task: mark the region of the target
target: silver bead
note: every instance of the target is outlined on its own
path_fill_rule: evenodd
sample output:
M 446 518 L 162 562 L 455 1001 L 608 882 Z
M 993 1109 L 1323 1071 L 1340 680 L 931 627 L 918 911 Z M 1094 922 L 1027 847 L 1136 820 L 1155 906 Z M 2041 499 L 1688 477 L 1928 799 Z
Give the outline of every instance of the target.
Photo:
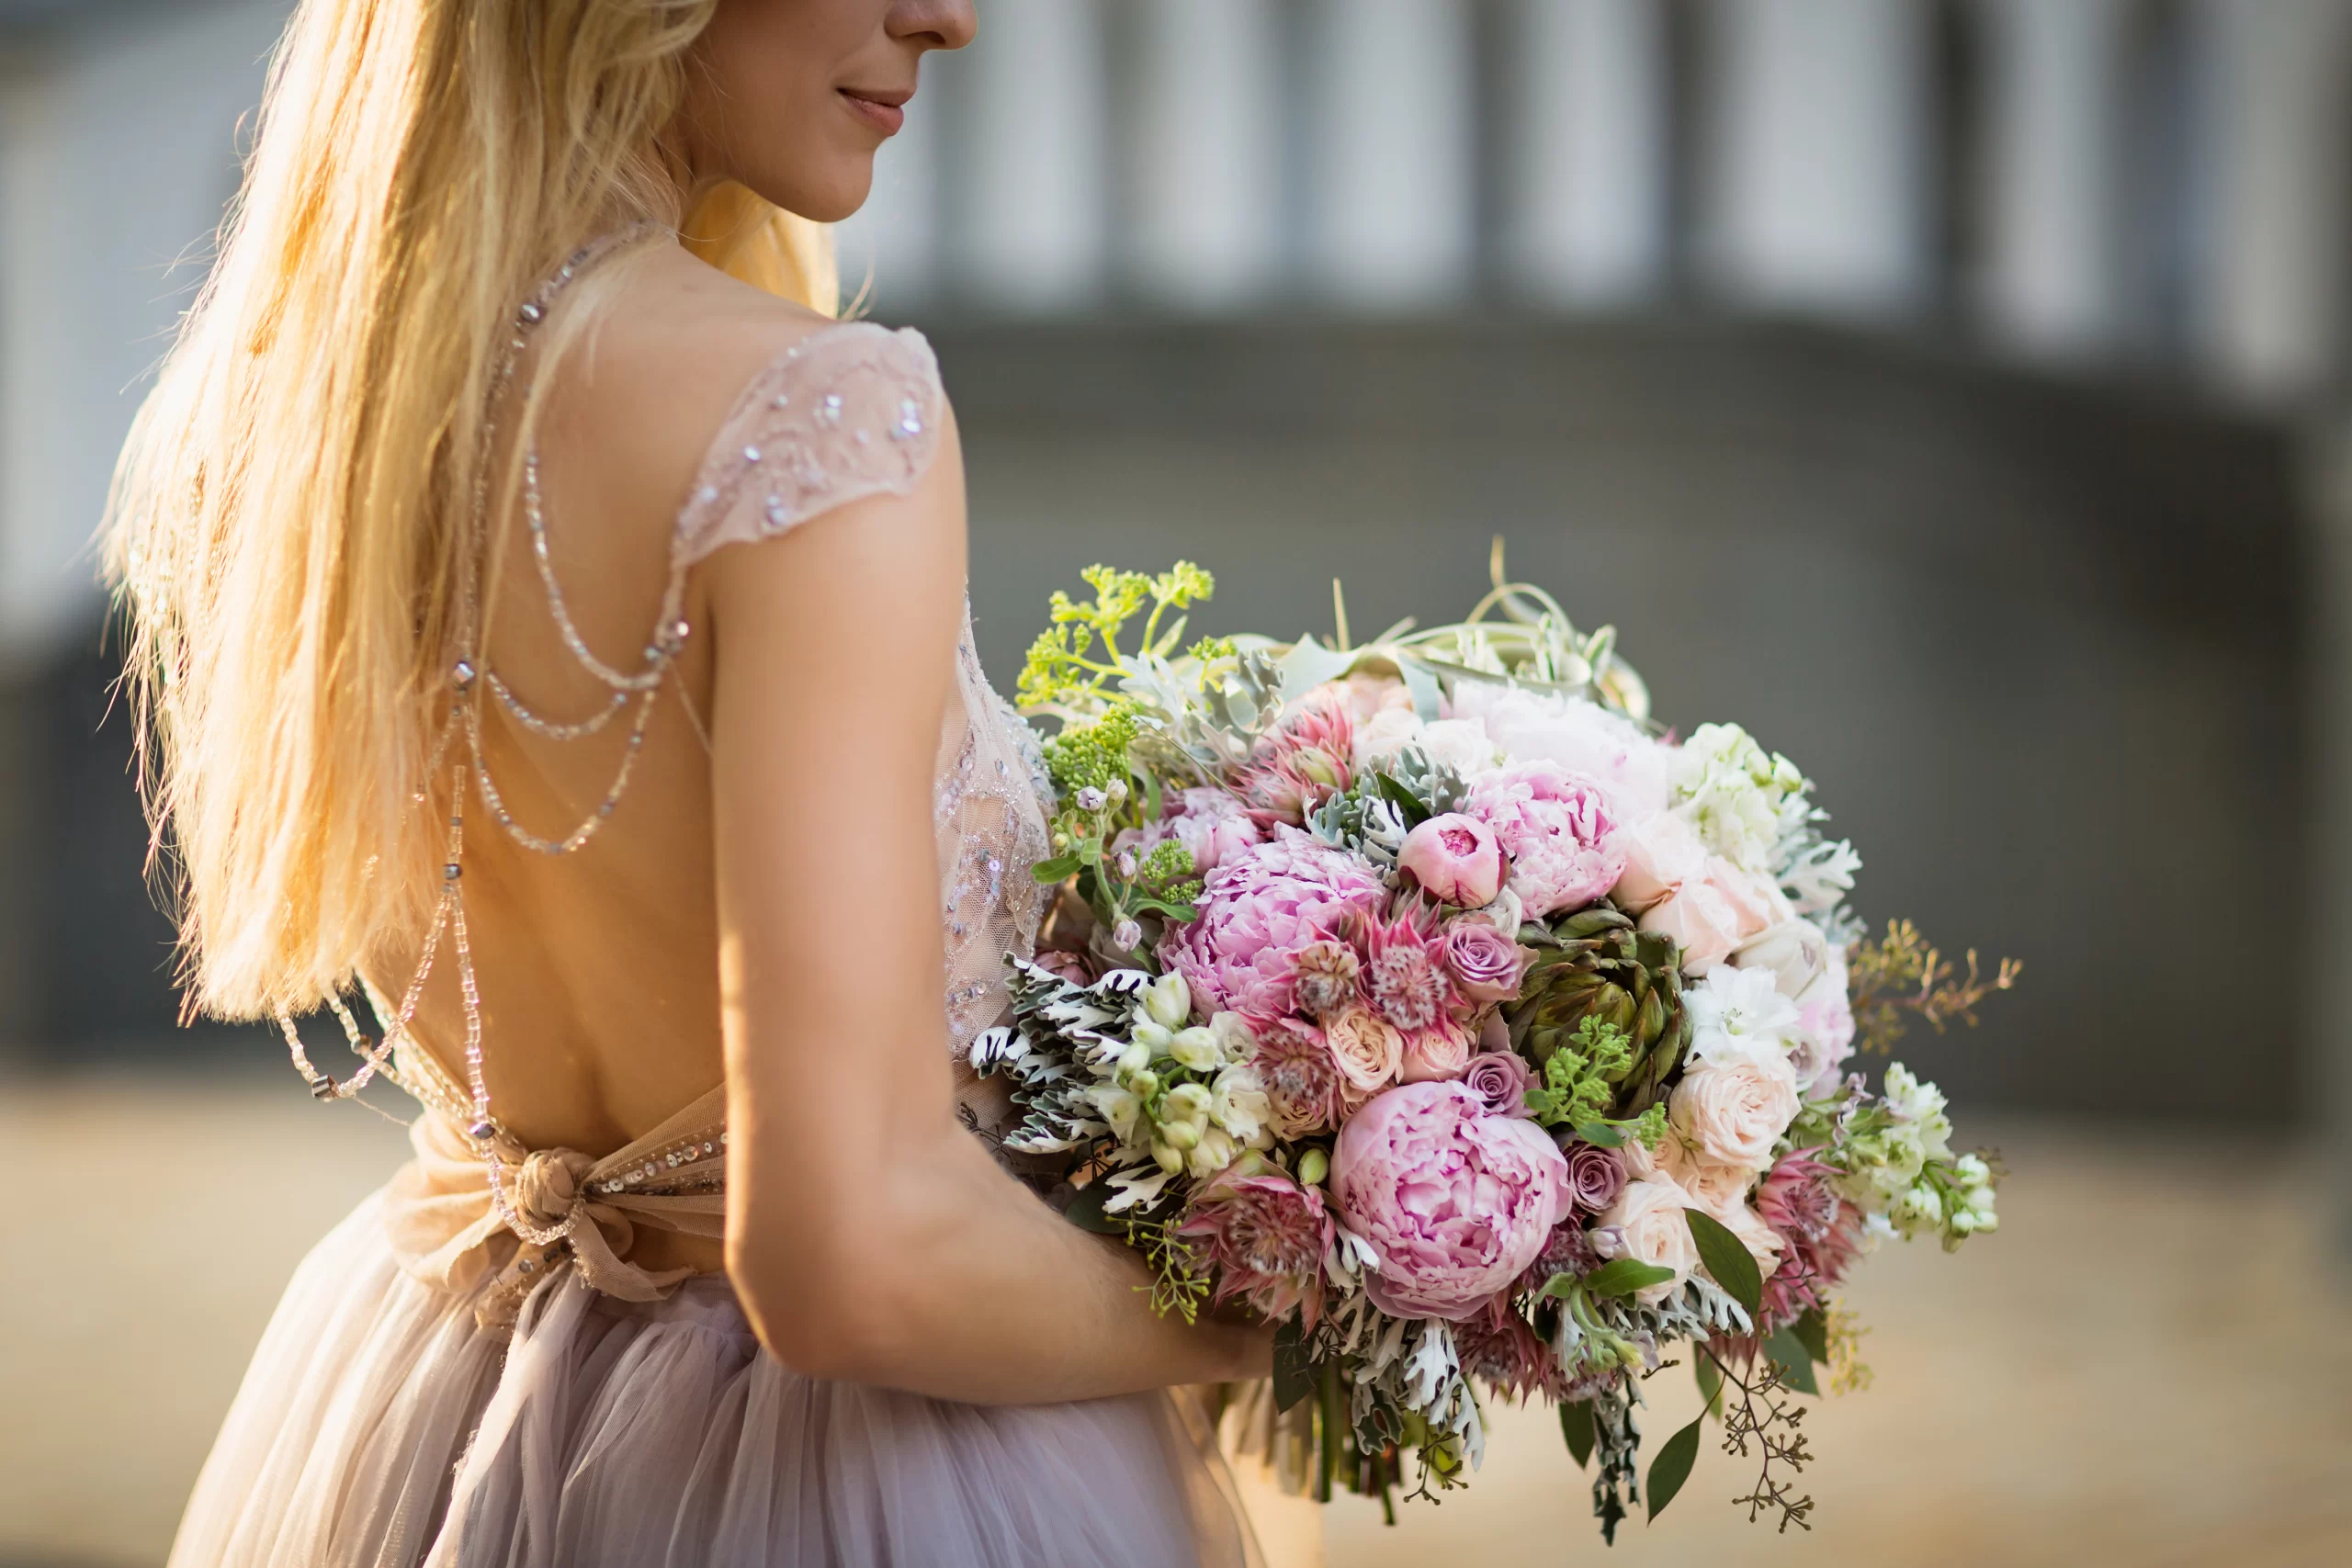
M 445 882 L 455 882 L 461 874 L 461 867 L 457 862 L 445 863 L 442 869 Z
M 470 689 L 477 676 L 476 667 L 468 660 L 460 659 L 453 665 L 451 672 L 453 683 L 461 692 Z
M 521 306 L 520 314 L 525 323 L 537 324 L 544 319 L 545 312 L 543 308 L 535 301 L 526 301 Z
M 467 1129 L 468 1135 L 478 1142 L 488 1142 L 494 1134 L 494 1125 L 487 1119 L 474 1121 Z
M 742 457 L 746 462 L 755 464 L 761 461 L 762 456 L 760 448 L 755 446 L 746 446 L 742 450 Z

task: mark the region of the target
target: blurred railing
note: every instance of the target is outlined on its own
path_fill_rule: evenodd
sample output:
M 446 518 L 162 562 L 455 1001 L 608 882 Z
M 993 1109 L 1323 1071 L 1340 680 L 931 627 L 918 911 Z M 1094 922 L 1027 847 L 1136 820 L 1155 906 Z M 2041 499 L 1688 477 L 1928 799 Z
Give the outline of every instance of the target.
M 964 55 L 936 59 L 905 133 L 883 153 L 875 202 L 843 231 L 852 271 L 870 270 L 880 308 L 1022 312 L 1442 311 L 1475 306 L 1579 311 L 1701 306 L 1960 332 L 2036 360 L 2169 364 L 2265 402 L 2305 396 L 2337 378 L 2346 278 L 2346 0 L 985 0 L 980 40 Z

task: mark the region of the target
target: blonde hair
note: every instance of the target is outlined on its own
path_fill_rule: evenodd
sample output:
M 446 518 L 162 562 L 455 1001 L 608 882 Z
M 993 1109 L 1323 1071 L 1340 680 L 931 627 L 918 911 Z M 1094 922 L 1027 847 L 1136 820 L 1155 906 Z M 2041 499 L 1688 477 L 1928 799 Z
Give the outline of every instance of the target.
M 351 984 L 356 968 L 410 949 L 431 920 L 442 850 L 431 757 L 467 615 L 466 587 L 490 543 L 479 507 L 494 377 L 519 302 L 583 240 L 639 220 L 676 230 L 690 251 L 751 282 L 833 314 L 838 296 L 829 233 L 735 186 L 720 186 L 682 214 L 681 170 L 661 143 L 681 104 L 691 46 L 717 0 L 302 0 L 276 51 L 243 188 L 223 231 L 220 259 L 166 359 L 121 457 L 108 509 L 108 569 L 130 611 L 128 665 L 155 844 L 175 876 L 190 1008 L 234 1019 L 311 1009 Z

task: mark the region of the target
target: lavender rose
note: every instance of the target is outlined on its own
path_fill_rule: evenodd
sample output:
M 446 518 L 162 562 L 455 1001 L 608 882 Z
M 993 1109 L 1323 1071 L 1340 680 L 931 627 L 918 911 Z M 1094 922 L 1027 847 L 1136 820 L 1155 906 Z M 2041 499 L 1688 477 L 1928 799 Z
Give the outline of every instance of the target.
M 1409 1084 L 1376 1097 L 1342 1127 L 1333 1151 L 1330 1187 L 1341 1216 L 1351 1230 L 1370 1242 L 1382 1260 L 1365 1286 L 1374 1306 L 1396 1316 L 1467 1321 L 1532 1263 L 1559 1223 L 1572 1213 L 1566 1159 L 1533 1122 L 1487 1114 L 1479 1099 L 1459 1082 Z
M 1624 1163 L 1616 1152 L 1578 1140 L 1571 1145 L 1566 1152 L 1571 1193 L 1577 1209 L 1597 1214 L 1608 1209 L 1623 1191 L 1627 1180 Z
M 1494 925 L 1481 919 L 1457 919 L 1449 926 L 1442 940 L 1442 961 L 1462 996 L 1473 1003 L 1497 1003 L 1516 998 L 1529 955 L 1512 938 Z
M 1464 1087 L 1478 1098 L 1487 1115 L 1531 1119 L 1524 1097 L 1532 1082 L 1532 1073 L 1525 1060 L 1512 1051 L 1483 1051 L 1472 1056 L 1461 1081 Z

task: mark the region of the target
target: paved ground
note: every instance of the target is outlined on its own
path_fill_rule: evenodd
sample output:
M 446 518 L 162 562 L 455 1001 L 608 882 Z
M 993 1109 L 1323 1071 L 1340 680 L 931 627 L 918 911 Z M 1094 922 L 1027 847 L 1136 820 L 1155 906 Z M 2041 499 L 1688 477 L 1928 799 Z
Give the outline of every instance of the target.
M 1630 1526 L 1606 1555 L 1592 1532 L 1586 1493 L 1543 1412 L 1496 1411 L 1491 1454 L 1471 1492 L 1387 1529 L 1361 1504 L 1331 1511 L 1329 1557 L 1335 1565 L 1551 1565 L 1568 1562 L 1944 1565 L 2342 1565 L 2352 1556 L 2352 1282 L 2321 1266 L 2311 1191 L 2292 1150 L 2202 1138 L 2185 1162 L 2156 1140 L 2015 1125 L 2000 1138 L 2014 1168 L 2003 1231 L 1955 1258 L 1908 1248 L 1875 1259 L 1852 1299 L 1869 1323 L 1874 1389 L 1824 1402 L 1810 1418 L 1816 1529 L 1781 1539 L 1727 1506 L 1742 1472 L 1713 1450 L 1656 1529 Z M 282 1282 L 308 1244 L 402 1156 L 400 1130 L 353 1108 L 320 1109 L 290 1077 L 199 1087 L 97 1080 L 0 1083 L 0 1160 L 12 1174 L 0 1239 L 15 1283 L 0 1294 L 0 1565 L 156 1564 L 163 1558 L 185 1493 Z M 1678 1371 L 1655 1385 L 1654 1434 L 1672 1430 L 1696 1404 Z

